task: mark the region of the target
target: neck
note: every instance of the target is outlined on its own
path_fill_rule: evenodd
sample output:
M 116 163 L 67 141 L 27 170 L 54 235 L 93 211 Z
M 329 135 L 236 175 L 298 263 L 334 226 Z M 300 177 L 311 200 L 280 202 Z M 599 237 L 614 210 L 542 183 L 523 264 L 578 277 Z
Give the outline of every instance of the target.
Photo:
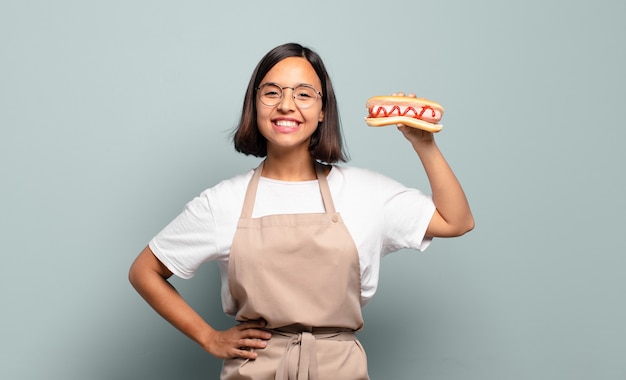
M 304 181 L 317 179 L 313 157 L 307 154 L 306 156 L 301 155 L 297 157 L 293 157 L 290 155 L 284 156 L 268 155 L 265 161 L 262 173 L 263 177 L 286 181 Z

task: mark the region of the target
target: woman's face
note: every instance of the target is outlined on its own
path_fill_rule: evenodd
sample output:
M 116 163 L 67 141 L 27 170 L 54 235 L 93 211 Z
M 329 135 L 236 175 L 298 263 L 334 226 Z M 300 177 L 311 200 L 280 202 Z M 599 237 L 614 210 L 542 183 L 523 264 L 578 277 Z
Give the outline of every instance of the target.
M 260 133 L 266 138 L 268 155 L 277 152 L 303 148 L 308 154 L 308 149 L 310 138 L 315 131 L 319 122 L 323 121 L 322 102 L 321 96 L 317 95 L 317 101 L 307 108 L 302 109 L 295 104 L 293 96 L 293 89 L 301 85 L 310 85 L 317 91 L 321 92 L 321 82 L 313 67 L 304 57 L 288 57 L 276 64 L 265 76 L 261 81 L 259 87 L 267 83 L 274 83 L 283 88 L 283 95 L 277 105 L 269 106 L 262 103 L 258 94 L 256 95 L 257 123 Z

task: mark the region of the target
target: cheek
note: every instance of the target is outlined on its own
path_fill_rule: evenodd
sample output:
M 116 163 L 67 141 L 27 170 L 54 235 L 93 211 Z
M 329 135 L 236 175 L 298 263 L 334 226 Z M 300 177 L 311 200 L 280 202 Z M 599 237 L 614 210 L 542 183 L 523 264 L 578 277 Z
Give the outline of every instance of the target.
M 262 105 L 257 104 L 256 109 L 256 120 L 259 125 L 269 117 L 269 112 L 267 108 Z
M 323 121 L 324 117 L 324 114 L 321 108 L 320 106 L 320 108 L 316 110 L 313 116 L 313 119 L 317 120 L 318 123 Z

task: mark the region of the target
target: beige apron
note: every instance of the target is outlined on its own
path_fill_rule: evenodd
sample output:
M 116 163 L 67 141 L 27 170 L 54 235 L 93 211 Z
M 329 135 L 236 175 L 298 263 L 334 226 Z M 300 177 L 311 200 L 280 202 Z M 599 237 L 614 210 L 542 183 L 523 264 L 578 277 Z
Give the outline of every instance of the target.
M 257 350 L 258 356 L 256 360 L 230 359 L 224 362 L 221 379 L 287 380 L 368 379 L 365 353 L 354 332 L 363 327 L 360 302 L 360 272 L 358 251 L 339 214 L 335 210 L 326 177 L 320 165 L 316 165 L 318 181 L 326 212 L 317 214 L 280 214 L 251 219 L 263 162 L 254 173 L 248 187 L 241 215 L 231 248 L 229 263 L 229 287 L 237 308 L 236 320 L 241 321 L 264 319 L 273 335 L 266 348 Z

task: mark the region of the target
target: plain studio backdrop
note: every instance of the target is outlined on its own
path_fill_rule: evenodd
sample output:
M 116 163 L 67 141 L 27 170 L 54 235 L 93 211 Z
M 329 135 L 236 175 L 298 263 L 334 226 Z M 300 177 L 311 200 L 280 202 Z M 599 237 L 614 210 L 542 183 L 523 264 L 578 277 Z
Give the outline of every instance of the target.
M 202 190 L 257 165 L 258 159 L 235 154 L 228 136 L 238 119 L 247 82 L 257 61 L 272 47 L 293 40 L 315 49 L 324 59 L 335 85 L 351 165 L 370 168 L 430 193 L 429 186 L 415 153 L 395 128 L 371 128 L 364 125 L 365 101 L 371 96 L 405 90 L 440 102 L 447 109 L 437 141 L 465 187 L 478 227 L 463 238 L 436 240 L 426 252 L 400 251 L 383 259 L 380 290 L 365 310 L 365 328 L 359 335 L 367 351 L 372 379 L 485 380 L 626 379 L 626 330 L 625 157 L 626 57 L 626 3 L 620 0 L 442 1 L 160 1 L 1 1 L 0 6 L 0 300 L 0 378 L 5 379 L 216 379 L 221 364 L 162 320 L 134 291 L 126 279 L 129 265 L 142 248 Z M 193 280 L 172 279 L 175 286 L 209 321 L 222 328 L 232 323 L 220 310 L 218 273 L 215 264 L 205 264 Z

